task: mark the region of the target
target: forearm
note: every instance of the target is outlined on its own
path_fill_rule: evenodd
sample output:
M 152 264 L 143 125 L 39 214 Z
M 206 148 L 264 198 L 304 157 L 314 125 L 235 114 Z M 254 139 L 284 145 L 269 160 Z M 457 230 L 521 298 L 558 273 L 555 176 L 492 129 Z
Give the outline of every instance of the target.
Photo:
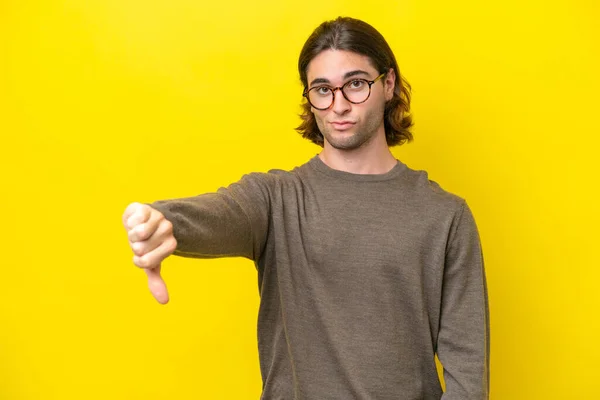
M 488 295 L 483 255 L 477 228 L 469 207 L 465 203 L 458 215 L 455 226 L 450 238 L 446 258 L 441 305 L 440 329 L 438 334 L 437 347 L 438 356 L 444 368 L 444 377 L 447 391 L 443 394 L 442 400 L 466 399 L 481 400 L 489 398 L 489 375 L 490 337 Z
M 238 203 L 230 196 L 220 193 L 207 193 L 199 196 L 177 199 L 155 201 L 149 205 L 158 210 L 173 224 L 173 233 L 177 241 L 177 247 L 173 254 L 179 256 L 199 258 L 232 257 L 239 256 L 253 258 L 253 247 L 252 232 L 248 217 Z
M 489 367 L 490 347 L 489 316 L 487 298 L 487 292 L 484 281 L 482 291 L 485 297 L 473 299 L 471 311 L 454 321 L 446 321 L 445 325 L 438 338 L 438 356 L 443 365 L 446 390 L 442 397 L 443 400 L 464 400 L 468 399 L 479 400 L 489 399 L 489 383 L 490 374 Z

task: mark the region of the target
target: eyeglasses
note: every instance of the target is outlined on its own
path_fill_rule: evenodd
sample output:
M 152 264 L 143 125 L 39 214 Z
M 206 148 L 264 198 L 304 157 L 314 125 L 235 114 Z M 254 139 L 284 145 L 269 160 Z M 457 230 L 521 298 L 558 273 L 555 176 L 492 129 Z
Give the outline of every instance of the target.
M 361 79 L 354 79 L 346 83 L 340 87 L 331 87 L 326 85 L 316 86 L 309 89 L 307 88 L 303 93 L 303 97 L 306 97 L 311 106 L 318 110 L 327 110 L 332 106 L 335 100 L 335 91 L 340 90 L 345 99 L 351 103 L 358 104 L 365 102 L 370 96 L 371 90 L 371 86 L 385 75 L 385 73 L 383 73 L 373 80 Z

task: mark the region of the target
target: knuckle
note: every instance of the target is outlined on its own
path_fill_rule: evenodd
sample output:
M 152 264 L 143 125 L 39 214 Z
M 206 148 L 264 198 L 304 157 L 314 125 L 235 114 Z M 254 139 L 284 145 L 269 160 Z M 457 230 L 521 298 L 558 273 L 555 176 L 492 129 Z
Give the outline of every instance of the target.
M 136 233 L 134 229 L 132 229 L 128 231 L 128 237 L 129 241 L 133 243 L 137 241 L 138 239 Z
M 144 254 L 144 246 L 142 243 L 138 242 L 134 243 L 131 246 L 134 253 L 135 254 L 139 256 L 145 255 Z
M 125 209 L 124 212 L 124 216 L 127 216 L 132 214 L 136 211 L 138 204 L 137 202 L 133 202 L 129 204 L 128 204 Z
M 146 225 L 144 224 L 139 224 L 135 229 L 135 233 L 136 237 L 141 238 L 145 238 L 146 232 Z
M 149 262 L 148 257 L 143 256 L 139 256 L 141 257 L 138 257 L 138 261 L 136 265 L 137 265 L 142 268 L 147 268 L 149 264 Z

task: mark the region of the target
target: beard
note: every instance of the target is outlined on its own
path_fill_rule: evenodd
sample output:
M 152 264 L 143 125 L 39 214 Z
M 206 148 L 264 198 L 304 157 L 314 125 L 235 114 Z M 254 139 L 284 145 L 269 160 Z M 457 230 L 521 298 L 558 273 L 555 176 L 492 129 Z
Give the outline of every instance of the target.
M 372 140 L 377 134 L 380 128 L 383 123 L 384 107 L 375 107 L 365 114 L 363 119 L 356 122 L 350 129 L 343 131 L 338 131 L 329 123 L 315 115 L 315 119 L 318 127 L 323 136 L 325 141 L 334 148 L 340 150 L 354 150 L 363 146 Z

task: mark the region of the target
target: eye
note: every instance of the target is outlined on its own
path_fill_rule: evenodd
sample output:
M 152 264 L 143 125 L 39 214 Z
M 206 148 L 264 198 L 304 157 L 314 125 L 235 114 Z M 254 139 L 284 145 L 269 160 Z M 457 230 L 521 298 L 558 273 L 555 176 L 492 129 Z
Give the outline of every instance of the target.
M 321 86 L 313 89 L 313 91 L 317 94 L 321 96 L 327 96 L 331 91 L 331 89 L 329 87 L 325 86 Z
M 361 80 L 353 80 L 347 83 L 347 84 L 350 89 L 359 89 L 361 88 L 365 85 L 365 81 Z

